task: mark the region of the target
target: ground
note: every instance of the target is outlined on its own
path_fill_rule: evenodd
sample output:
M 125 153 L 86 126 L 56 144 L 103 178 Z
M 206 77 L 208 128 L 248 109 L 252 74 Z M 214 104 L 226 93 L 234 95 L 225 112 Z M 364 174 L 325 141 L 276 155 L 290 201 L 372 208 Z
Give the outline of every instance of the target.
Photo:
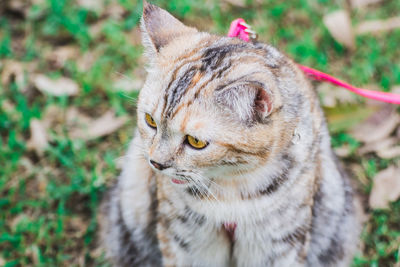
M 121 161 L 135 127 L 135 100 L 145 76 L 138 24 L 142 7 L 140 1 L 126 0 L 1 0 L 0 9 L 0 266 L 108 266 L 97 244 L 98 223 L 96 217 L 102 195 L 119 173 Z M 259 40 L 271 43 L 299 63 L 330 73 L 355 85 L 386 91 L 394 90 L 400 83 L 400 29 L 356 35 L 354 48 L 348 48 L 335 40 L 323 22 L 326 15 L 340 8 L 347 11 L 354 27 L 366 20 L 387 19 L 400 14 L 400 0 L 368 1 L 376 3 L 369 6 L 352 7 L 349 1 L 310 0 L 290 1 L 232 0 L 220 1 L 161 0 L 153 2 L 165 8 L 187 24 L 218 34 L 226 34 L 233 18 L 242 17 L 259 33 Z M 315 83 L 328 119 L 334 148 L 349 172 L 363 202 L 365 220 L 360 251 L 355 257 L 353 266 L 400 266 L 400 202 L 392 184 L 397 172 L 381 172 L 399 166 L 399 153 L 389 149 L 398 147 L 400 136 L 398 108 L 386 105 L 379 105 L 325 84 Z M 383 195 L 393 195 L 390 205 L 378 193 L 372 193 L 383 176 L 387 177 L 383 186 Z

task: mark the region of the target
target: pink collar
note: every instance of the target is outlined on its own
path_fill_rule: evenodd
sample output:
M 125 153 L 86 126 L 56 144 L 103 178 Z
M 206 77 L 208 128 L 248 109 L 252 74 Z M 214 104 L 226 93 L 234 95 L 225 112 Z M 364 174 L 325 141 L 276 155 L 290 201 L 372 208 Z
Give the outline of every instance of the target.
M 300 69 L 310 77 L 316 80 L 325 81 L 337 85 L 355 93 L 364 97 L 376 100 L 394 104 L 400 104 L 400 95 L 395 94 L 386 92 L 374 91 L 355 87 L 336 78 L 327 74 L 303 65 L 299 65 Z M 241 18 L 232 21 L 228 34 L 228 37 L 237 37 L 247 42 L 256 37 L 255 32 L 251 30 L 249 25 L 245 23 L 245 21 Z

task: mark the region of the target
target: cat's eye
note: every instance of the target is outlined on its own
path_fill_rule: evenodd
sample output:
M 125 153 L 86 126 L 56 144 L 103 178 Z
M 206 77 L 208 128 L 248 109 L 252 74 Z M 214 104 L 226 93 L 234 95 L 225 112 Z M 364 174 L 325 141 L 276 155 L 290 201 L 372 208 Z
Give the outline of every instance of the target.
M 188 135 L 187 134 L 186 139 L 187 143 L 192 147 L 196 149 L 201 149 L 205 148 L 208 144 L 207 142 L 203 141 L 200 140 L 192 136 Z
M 150 126 L 152 128 L 156 129 L 157 127 L 157 125 L 155 121 L 150 114 L 146 113 L 145 116 L 145 120 L 149 127 Z

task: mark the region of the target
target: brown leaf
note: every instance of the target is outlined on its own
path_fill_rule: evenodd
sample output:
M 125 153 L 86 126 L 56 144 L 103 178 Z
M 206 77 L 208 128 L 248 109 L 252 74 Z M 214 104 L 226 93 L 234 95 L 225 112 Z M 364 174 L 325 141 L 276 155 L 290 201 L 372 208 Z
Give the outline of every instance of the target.
M 391 137 L 380 140 L 374 141 L 366 144 L 358 150 L 358 151 L 360 155 L 364 155 L 368 153 L 382 151 L 392 148 L 397 142 L 398 140 L 395 138 L 389 138 Z
M 241 7 L 245 7 L 246 5 L 246 0 L 224 0 L 221 2 L 224 2 L 234 6 Z
M 320 83 L 317 87 L 318 92 L 321 97 L 321 104 L 325 107 L 334 107 L 341 103 L 344 104 L 352 104 L 357 102 L 357 98 L 355 94 L 354 94 L 349 91 L 338 88 L 328 83 Z
M 43 93 L 46 93 L 50 95 L 57 96 L 70 96 L 77 95 L 79 92 L 79 87 L 77 83 L 69 78 L 63 77 L 56 79 L 53 80 L 46 76 L 41 74 L 39 74 L 34 77 L 33 81 L 36 88 Z
M 73 60 L 77 59 L 80 55 L 78 47 L 71 45 L 67 45 L 69 46 L 64 46 L 58 47 L 50 52 L 46 55 L 45 56 L 48 61 L 55 65 L 56 68 L 60 68 L 63 67 L 68 60 Z
M 364 34 L 371 33 L 375 34 L 384 31 L 389 31 L 398 28 L 400 28 L 400 17 L 395 17 L 384 20 L 371 20 L 362 22 L 356 26 L 355 32 L 358 35 Z
M 118 20 L 123 18 L 124 14 L 128 11 L 125 8 L 116 2 L 114 2 L 107 6 L 107 8 L 105 12 L 105 16 Z
M 13 10 L 11 11 L 16 12 L 22 14 L 26 17 L 28 13 L 29 9 L 31 5 L 30 1 L 24 0 L 12 0 L 7 2 L 8 4 L 8 9 Z
M 1 80 L 3 86 L 9 85 L 8 84 L 14 80 L 20 89 L 24 84 L 24 65 L 22 62 L 18 62 L 13 60 L 5 60 L 2 65 Z
M 42 155 L 44 151 L 48 146 L 48 139 L 46 131 L 46 129 L 43 125 L 41 121 L 37 119 L 32 119 L 30 122 L 30 127 L 31 137 L 27 145 L 29 149 L 33 149 L 38 153 L 36 154 Z
M 352 7 L 357 8 L 365 7 L 366 6 L 379 3 L 380 2 L 382 2 L 382 0 L 351 0 L 351 3 Z
M 374 113 L 364 122 L 356 126 L 352 131 L 353 136 L 360 141 L 368 143 L 384 139 L 388 137 L 397 127 L 400 122 L 400 116 L 396 111 L 394 105 L 386 104 L 380 109 Z
M 100 117 L 94 120 L 90 119 L 83 115 L 79 115 L 79 120 L 78 127 L 72 128 L 70 129 L 69 134 L 71 138 L 75 138 L 80 139 L 89 140 L 108 135 L 112 133 L 124 125 L 128 120 L 127 116 L 116 117 L 114 111 L 108 111 Z
M 371 193 L 369 199 L 369 204 L 371 208 L 375 209 L 384 208 L 388 208 L 389 202 L 397 200 L 400 196 L 400 168 L 396 168 L 392 166 L 380 172 L 375 176 Z
M 338 10 L 323 17 L 323 21 L 325 25 L 335 40 L 348 48 L 353 49 L 355 48 L 355 43 L 353 31 L 350 18 L 348 13 L 344 10 Z
M 377 151 L 377 155 L 382 158 L 387 159 L 392 159 L 400 156 L 400 146 L 395 146 L 397 147 L 393 147 L 382 150 Z
M 105 7 L 104 6 L 104 1 L 94 0 L 77 0 L 77 4 L 81 7 L 85 8 L 85 9 L 93 11 L 97 13 L 99 13 L 103 12 Z

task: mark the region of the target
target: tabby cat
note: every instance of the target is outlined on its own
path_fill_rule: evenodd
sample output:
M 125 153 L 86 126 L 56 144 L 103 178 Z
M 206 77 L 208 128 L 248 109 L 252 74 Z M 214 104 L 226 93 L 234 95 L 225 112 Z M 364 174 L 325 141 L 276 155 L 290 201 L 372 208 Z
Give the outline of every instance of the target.
M 122 173 L 104 201 L 100 220 L 102 241 L 108 257 L 115 266 L 349 266 L 357 243 L 359 228 L 354 211 L 352 190 L 331 149 L 329 133 L 316 95 L 305 76 L 293 62 L 273 47 L 260 43 L 247 43 L 239 39 L 212 35 L 184 25 L 163 9 L 145 2 L 141 24 L 144 45 L 149 62 L 147 79 L 140 93 L 137 112 L 137 131 L 128 151 Z

